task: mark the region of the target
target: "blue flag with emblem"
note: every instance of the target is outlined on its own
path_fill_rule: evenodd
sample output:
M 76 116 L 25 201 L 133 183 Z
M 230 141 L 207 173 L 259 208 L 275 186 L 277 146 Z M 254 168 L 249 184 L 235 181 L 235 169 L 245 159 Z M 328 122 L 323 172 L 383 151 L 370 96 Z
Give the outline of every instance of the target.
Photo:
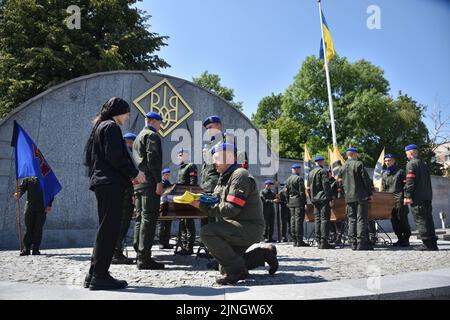
M 15 157 L 16 179 L 19 179 L 27 177 L 36 177 L 39 181 L 44 197 L 44 207 L 47 207 L 49 203 L 62 188 L 58 180 L 39 149 L 22 127 L 14 120 L 14 125 L 13 134 L 11 142 L 11 146 L 15 147 Z

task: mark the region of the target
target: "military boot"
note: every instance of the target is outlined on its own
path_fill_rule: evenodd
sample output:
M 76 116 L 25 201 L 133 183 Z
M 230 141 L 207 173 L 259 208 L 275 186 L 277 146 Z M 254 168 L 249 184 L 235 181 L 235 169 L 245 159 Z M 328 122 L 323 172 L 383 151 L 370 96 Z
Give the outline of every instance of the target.
M 365 242 L 361 243 L 358 243 L 357 246 L 356 250 L 361 251 L 369 251 L 374 250 L 373 245 L 372 246 L 371 242 Z
M 324 240 L 322 242 L 321 240 L 320 247 L 318 248 L 323 249 L 335 249 L 335 246 L 330 244 L 328 241 Z
M 24 248 L 20 253 L 19 255 L 21 256 L 25 256 L 30 255 L 31 252 L 30 249 L 26 248 Z
M 352 242 L 351 244 L 351 248 L 353 251 L 357 250 L 357 243 L 356 242 Z
M 422 240 L 423 242 L 424 243 L 420 246 L 415 248 L 415 250 L 420 251 L 437 251 L 439 250 L 437 246 L 437 242 L 432 240 Z
M 108 273 L 105 277 L 96 277 L 94 274 L 91 278 L 90 284 L 89 287 L 90 290 L 111 290 L 122 289 L 128 286 L 127 282 L 123 280 L 119 280 L 114 278 Z
M 129 265 L 134 263 L 132 259 L 125 256 L 122 251 L 115 251 L 115 252 L 112 259 L 111 264 L 120 264 Z
M 409 237 L 405 237 L 400 245 L 402 247 L 408 247 L 410 246 Z
M 393 243 L 394 248 L 395 247 L 397 247 L 401 246 L 404 240 L 402 236 L 398 236 L 398 238 L 397 242 Z
M 310 245 L 302 240 L 301 240 L 299 241 L 298 242 L 298 246 L 301 247 L 310 247 Z
M 39 246 L 33 246 L 32 255 L 39 255 L 41 254 L 39 250 Z
M 140 270 L 161 270 L 165 268 L 165 265 L 156 261 L 150 257 L 145 256 L 141 255 L 138 255 L 137 262 L 137 268 Z

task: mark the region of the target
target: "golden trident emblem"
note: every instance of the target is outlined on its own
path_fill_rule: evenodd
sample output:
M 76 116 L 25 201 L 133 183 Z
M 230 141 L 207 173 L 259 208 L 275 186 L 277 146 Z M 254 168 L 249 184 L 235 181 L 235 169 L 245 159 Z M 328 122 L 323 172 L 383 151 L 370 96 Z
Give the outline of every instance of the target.
M 182 122 L 190 116 L 194 112 L 187 103 L 168 80 L 165 77 L 164 79 L 137 98 L 132 102 L 136 107 L 144 116 L 150 111 L 159 113 L 163 119 L 161 125 L 159 132 L 163 138 L 166 136 Z M 148 108 L 141 107 L 146 104 Z

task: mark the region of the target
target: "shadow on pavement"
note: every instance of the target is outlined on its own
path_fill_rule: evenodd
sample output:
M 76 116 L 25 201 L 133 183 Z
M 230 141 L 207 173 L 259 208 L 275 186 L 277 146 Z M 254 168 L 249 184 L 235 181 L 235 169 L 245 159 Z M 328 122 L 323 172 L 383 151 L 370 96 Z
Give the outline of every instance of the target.
M 170 295 L 177 295 L 200 296 L 206 296 L 210 297 L 217 296 L 223 296 L 225 292 L 225 288 L 227 288 L 227 293 L 234 293 L 248 291 L 248 288 L 240 287 L 231 287 L 227 286 L 214 288 L 215 287 L 186 287 L 164 288 L 142 287 L 134 286 L 130 286 L 120 292 L 129 293 L 147 294 Z

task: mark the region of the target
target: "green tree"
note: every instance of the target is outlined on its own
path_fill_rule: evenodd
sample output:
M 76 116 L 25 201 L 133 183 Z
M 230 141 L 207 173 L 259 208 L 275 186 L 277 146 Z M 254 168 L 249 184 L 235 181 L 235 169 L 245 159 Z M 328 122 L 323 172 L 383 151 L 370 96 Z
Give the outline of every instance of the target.
M 343 149 L 349 146 L 358 147 L 361 151 L 361 159 L 369 166 L 374 166 L 382 149 L 386 146 L 386 152 L 395 153 L 399 157 L 400 165 L 404 165 L 405 161 L 403 146 L 412 143 L 417 143 L 423 150 L 422 155 L 426 160 L 430 161 L 430 154 L 426 151 L 429 146 L 428 130 L 422 120 L 426 108 L 408 96 L 401 93 L 395 99 L 389 95 L 389 83 L 384 77 L 384 70 L 364 60 L 353 63 L 349 63 L 346 58 L 335 56 L 330 65 L 330 74 L 338 144 Z M 282 117 L 295 120 L 303 127 L 309 130 L 306 141 L 311 148 L 312 152 L 327 155 L 327 147 L 332 143 L 331 128 L 325 75 L 322 61 L 311 55 L 305 60 L 296 76 L 293 84 L 288 87 L 283 97 L 282 107 Z M 280 141 L 280 144 L 297 144 L 291 136 L 287 136 L 287 141 Z M 281 151 L 280 156 L 289 156 Z M 290 146 L 285 148 L 290 151 Z
M 252 121 L 256 127 L 260 128 L 264 128 L 265 125 L 271 120 L 277 120 L 281 116 L 282 110 L 281 108 L 283 96 L 282 94 L 276 94 L 272 93 L 271 96 L 266 96 L 259 102 L 257 110 L 255 114 L 252 114 Z
M 170 66 L 156 54 L 165 43 L 166 37 L 150 31 L 149 18 L 146 12 L 131 7 L 137 0 L 80 0 L 76 1 L 68 0 L 2 0 L 0 6 L 0 118 L 31 97 L 57 84 L 82 75 L 98 72 L 123 69 L 138 70 L 157 70 Z M 80 29 L 69 29 L 66 24 L 66 19 L 71 15 L 65 11 L 74 3 L 81 9 Z
M 220 76 L 216 74 L 212 74 L 205 70 L 198 78 L 193 77 L 192 82 L 197 85 L 216 94 L 220 96 L 227 101 L 238 110 L 243 111 L 243 102 L 237 102 L 233 101 L 234 97 L 234 90 L 230 88 L 221 85 L 221 80 Z

